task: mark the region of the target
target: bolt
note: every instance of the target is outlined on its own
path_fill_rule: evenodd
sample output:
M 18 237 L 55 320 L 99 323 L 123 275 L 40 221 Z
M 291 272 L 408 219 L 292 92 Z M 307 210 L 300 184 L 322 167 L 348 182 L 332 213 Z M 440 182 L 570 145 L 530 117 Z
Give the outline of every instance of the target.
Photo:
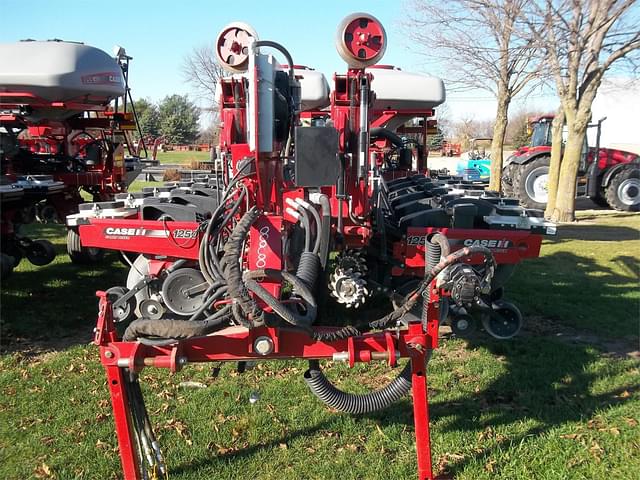
M 108 350 L 104 352 L 104 354 L 106 358 L 110 358 L 109 359 L 114 357 L 114 353 L 112 351 Z
M 266 336 L 259 336 L 254 342 L 254 351 L 260 355 L 266 356 L 273 352 L 274 345 L 272 339 Z

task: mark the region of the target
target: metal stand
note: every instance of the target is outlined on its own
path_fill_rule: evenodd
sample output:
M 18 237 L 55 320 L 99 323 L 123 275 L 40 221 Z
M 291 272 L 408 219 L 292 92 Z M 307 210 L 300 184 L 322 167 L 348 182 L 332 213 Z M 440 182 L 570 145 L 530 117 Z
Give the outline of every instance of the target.
M 100 346 L 101 361 L 106 369 L 123 472 L 125 480 L 137 480 L 166 478 L 167 473 L 157 444 L 150 446 L 147 438 L 141 438 L 140 429 L 155 442 L 136 378 L 140 370 L 145 367 L 169 368 L 175 373 L 188 363 L 199 362 L 303 358 L 314 359 L 348 359 L 349 363 L 383 360 L 394 366 L 398 358 L 409 358 L 412 366 L 412 389 L 418 473 L 419 480 L 434 480 L 431 457 L 426 368 L 427 355 L 437 344 L 437 320 L 429 320 L 425 331 L 421 322 L 411 323 L 405 330 L 367 334 L 360 337 L 332 342 L 314 342 L 305 333 L 264 327 L 251 330 L 231 327 L 207 336 L 185 340 L 170 346 L 149 346 L 136 342 L 118 342 L 113 320 L 112 309 L 105 292 L 98 292 L 100 308 L 94 342 Z M 264 342 L 266 337 L 273 343 L 273 351 L 265 356 L 253 351 L 256 340 Z M 144 466 L 146 458 L 154 466 L 150 469 Z

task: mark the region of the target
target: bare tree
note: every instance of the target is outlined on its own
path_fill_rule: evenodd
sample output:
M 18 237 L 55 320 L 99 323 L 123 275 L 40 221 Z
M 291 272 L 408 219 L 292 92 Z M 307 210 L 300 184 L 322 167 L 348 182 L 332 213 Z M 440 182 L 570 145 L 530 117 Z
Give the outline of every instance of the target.
M 548 198 L 545 215 L 548 218 L 552 217 L 554 210 L 555 212 L 557 193 L 560 179 L 560 168 L 562 157 L 562 133 L 565 120 L 564 110 L 561 105 L 557 111 L 552 123 L 552 146 L 551 150 L 548 182 L 547 186 L 548 192 Z
M 451 128 L 452 133 L 455 140 L 460 143 L 463 150 L 467 150 L 471 147 L 472 139 L 475 138 L 489 138 L 494 128 L 493 121 L 489 120 L 476 120 L 472 117 L 465 117 L 456 122 L 452 123 Z
M 497 105 L 491 152 L 491 189 L 500 190 L 503 160 L 503 147 L 508 118 L 508 109 L 513 97 L 524 90 L 536 76 L 535 53 L 532 43 L 528 38 L 516 34 L 516 28 L 527 0 L 413 0 L 408 9 L 406 22 L 412 37 L 422 48 L 419 53 L 439 63 L 441 76 L 455 87 L 487 90 L 496 97 Z
M 211 108 L 215 108 L 217 101 L 215 94 L 216 85 L 220 77 L 224 75 L 224 71 L 217 61 L 213 45 L 205 45 L 194 48 L 184 59 L 182 67 L 182 71 L 186 80 L 195 88 L 198 96 L 206 102 Z
M 570 221 L 574 220 L 576 181 L 584 140 L 591 117 L 591 107 L 604 75 L 616 63 L 623 59 L 634 60 L 640 49 L 640 33 L 637 22 L 639 10 L 635 0 L 536 0 L 529 3 L 527 23 L 532 40 L 544 51 L 549 70 L 554 80 L 567 125 L 567 139 L 563 155 L 552 156 L 551 171 L 557 170 L 559 176 L 557 186 L 552 181 L 550 200 L 553 211 L 546 210 L 551 219 L 557 221 Z

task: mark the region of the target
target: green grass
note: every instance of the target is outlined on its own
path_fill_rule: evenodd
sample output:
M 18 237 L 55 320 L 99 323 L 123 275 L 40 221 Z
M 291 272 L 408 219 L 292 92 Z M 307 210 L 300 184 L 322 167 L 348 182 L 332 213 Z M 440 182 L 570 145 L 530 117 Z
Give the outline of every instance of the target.
M 580 222 L 560 227 L 558 237 L 544 240 L 541 258 L 520 264 L 508 286 L 508 295 L 524 308 L 525 314 L 538 315 L 576 327 L 586 328 L 598 334 L 610 336 L 630 336 L 638 334 L 638 322 L 640 315 L 640 214 L 608 213 L 594 217 L 584 213 Z
M 162 186 L 166 182 L 160 181 L 154 181 L 156 182 L 148 181 L 142 181 L 136 180 L 129 185 L 128 192 L 140 192 L 145 187 L 149 187 Z
M 609 357 L 593 345 L 528 334 L 506 343 L 480 337 L 472 342 L 445 339 L 429 364 L 434 468 L 464 479 L 587 479 L 598 478 L 635 479 L 640 471 L 640 392 L 640 365 L 634 360 Z M 360 417 L 331 412 L 309 393 L 302 380 L 303 362 L 265 363 L 240 376 L 227 364 L 217 379 L 210 377 L 208 365 L 192 366 L 175 375 L 149 368 L 140 375 L 149 410 L 168 461 L 171 479 L 350 479 L 415 478 L 415 454 L 411 404 L 408 398 L 387 411 Z M 0 479 L 50 478 L 65 479 L 108 479 L 121 477 L 114 431 L 104 373 L 97 358 L 97 348 L 88 344 L 96 313 L 95 290 L 124 282 L 126 271 L 115 257 L 99 269 L 76 268 L 61 255 L 54 264 L 40 269 L 24 263 L 2 287 L 2 321 L 5 340 L 22 339 L 0 358 Z M 507 293 L 528 315 L 550 317 L 558 324 L 617 338 L 637 334 L 638 311 L 637 264 L 623 258 L 638 258 L 638 216 L 611 216 L 593 218 L 565 228 L 556 240 L 544 242 L 542 258 L 522 263 Z M 327 370 L 342 388 L 355 390 L 378 384 L 396 373 L 379 364 L 349 370 L 340 364 Z M 33 229 L 63 248 L 62 228 L 46 226 Z M 35 355 L 27 346 L 49 346 L 52 338 L 58 338 L 55 352 Z M 209 386 L 204 389 L 184 389 L 178 385 L 183 380 L 197 380 Z M 250 405 L 249 394 L 260 391 L 260 401 Z
M 210 159 L 210 152 L 192 151 L 168 151 L 166 152 L 158 152 L 157 158 L 161 164 L 189 164 L 193 161 L 206 161 Z

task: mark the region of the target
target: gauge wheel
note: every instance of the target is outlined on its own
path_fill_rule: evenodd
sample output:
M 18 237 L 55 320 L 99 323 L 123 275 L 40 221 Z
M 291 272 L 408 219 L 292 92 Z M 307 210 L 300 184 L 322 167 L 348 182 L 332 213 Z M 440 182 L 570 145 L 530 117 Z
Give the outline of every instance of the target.
M 55 259 L 56 253 L 55 249 L 52 243 L 46 240 L 37 240 L 30 243 L 26 248 L 26 257 L 33 265 L 40 266 L 44 266 L 49 264 Z

